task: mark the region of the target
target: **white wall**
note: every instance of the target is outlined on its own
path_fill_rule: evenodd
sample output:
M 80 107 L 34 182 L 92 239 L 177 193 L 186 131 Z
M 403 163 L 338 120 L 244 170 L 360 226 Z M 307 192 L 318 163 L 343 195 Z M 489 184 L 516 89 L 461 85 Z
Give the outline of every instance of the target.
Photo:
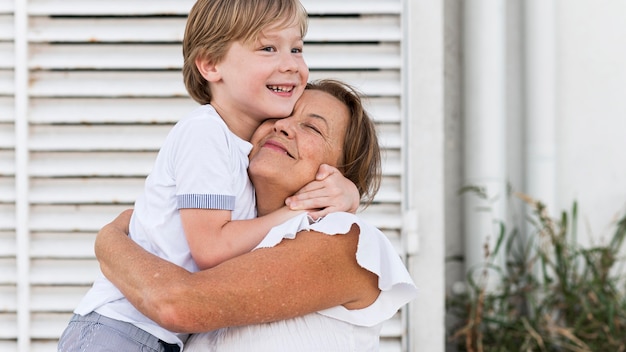
M 557 5 L 557 88 L 558 126 L 557 130 L 558 154 L 557 175 L 558 202 L 561 207 L 568 207 L 574 198 L 578 201 L 582 221 L 587 222 L 595 237 L 608 234 L 606 230 L 616 212 L 623 210 L 626 203 L 626 1 L 620 0 L 560 0 Z M 585 231 L 579 237 L 584 237 Z
M 555 5 L 553 31 L 555 42 L 554 50 L 555 157 L 555 205 L 551 212 L 555 217 L 562 211 L 569 211 L 574 200 L 578 201 L 579 217 L 579 240 L 584 244 L 599 243 L 612 234 L 611 224 L 617 214 L 623 214 L 626 209 L 626 0 L 553 0 Z M 455 193 L 463 183 L 462 173 L 465 167 L 463 133 L 467 122 L 465 108 L 462 103 L 464 74 L 463 59 L 469 51 L 480 49 L 463 44 L 463 18 L 468 5 L 468 1 L 446 0 L 446 27 L 445 163 L 445 207 L 446 257 L 463 256 L 462 244 L 482 251 L 482 243 L 467 243 L 467 225 L 459 216 L 462 206 L 461 199 Z M 530 0 L 507 0 L 505 38 L 506 66 L 506 144 L 502 147 L 507 149 L 507 179 L 516 191 L 528 192 L 527 157 L 525 128 L 528 122 L 528 76 L 526 25 L 534 23 L 523 16 Z M 446 282 L 448 291 L 454 282 L 464 279 L 464 268 L 458 261 L 446 264 Z M 530 194 L 542 201 L 552 195 Z M 508 210 L 519 215 L 520 208 Z M 498 1 L 482 0 L 492 5 Z M 487 139 L 495 136 L 483 135 Z

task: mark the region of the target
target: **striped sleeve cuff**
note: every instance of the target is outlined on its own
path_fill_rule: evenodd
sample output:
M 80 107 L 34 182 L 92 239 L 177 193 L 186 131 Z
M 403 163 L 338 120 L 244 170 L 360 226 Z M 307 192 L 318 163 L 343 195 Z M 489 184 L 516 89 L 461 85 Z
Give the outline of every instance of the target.
M 233 211 L 235 207 L 235 196 L 214 194 L 185 194 L 177 196 L 177 203 L 178 209 L 190 208 L 197 209 L 212 209 Z

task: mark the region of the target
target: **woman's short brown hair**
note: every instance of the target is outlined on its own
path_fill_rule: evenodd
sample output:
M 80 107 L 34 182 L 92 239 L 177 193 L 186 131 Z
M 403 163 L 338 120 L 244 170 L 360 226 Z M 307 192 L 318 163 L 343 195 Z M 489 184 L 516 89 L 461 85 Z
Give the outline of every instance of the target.
M 244 42 L 255 40 L 260 32 L 270 26 L 289 26 L 295 23 L 299 25 L 303 37 L 305 36 L 308 26 L 307 12 L 298 0 L 198 0 L 191 9 L 187 22 L 183 42 L 183 75 L 186 88 L 190 96 L 201 104 L 207 104 L 211 102 L 212 96 L 208 83 L 197 69 L 195 62 L 197 58 L 206 58 L 217 64 L 221 61 L 232 43 L 240 40 Z
M 346 178 L 352 181 L 356 186 L 363 202 L 368 205 L 372 202 L 379 189 L 382 175 L 381 158 L 381 152 L 378 142 L 375 124 L 363 106 L 361 94 L 353 87 L 343 82 L 330 79 L 309 82 L 305 89 L 319 90 L 327 93 L 336 98 L 347 106 L 350 113 L 350 118 L 347 129 L 343 148 L 342 163 L 338 168 Z

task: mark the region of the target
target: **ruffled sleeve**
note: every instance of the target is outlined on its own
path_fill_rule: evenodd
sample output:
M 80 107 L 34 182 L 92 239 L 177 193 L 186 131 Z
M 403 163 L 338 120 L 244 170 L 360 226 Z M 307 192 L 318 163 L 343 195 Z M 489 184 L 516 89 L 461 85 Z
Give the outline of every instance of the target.
M 401 259 L 386 236 L 381 231 L 352 214 L 348 213 L 337 212 L 328 215 L 317 222 L 311 222 L 306 214 L 299 215 L 272 229 L 257 248 L 272 247 L 279 243 L 284 239 L 293 239 L 299 231 L 312 230 L 331 235 L 346 234 L 353 224 L 357 224 L 360 230 L 356 259 L 358 264 L 379 277 L 378 285 L 381 293 L 374 303 L 364 309 L 349 310 L 342 306 L 338 306 L 317 312 L 326 316 L 360 326 L 373 326 L 390 318 L 404 305 L 416 297 L 417 290 Z

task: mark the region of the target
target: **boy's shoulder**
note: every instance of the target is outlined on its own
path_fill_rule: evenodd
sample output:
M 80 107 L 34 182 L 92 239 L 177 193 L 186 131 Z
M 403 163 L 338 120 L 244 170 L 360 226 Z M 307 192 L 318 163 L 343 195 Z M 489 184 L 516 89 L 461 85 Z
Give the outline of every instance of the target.
M 182 119 L 177 122 L 177 125 L 190 124 L 196 125 L 197 124 L 210 124 L 215 126 L 219 126 L 223 128 L 227 128 L 227 126 L 212 106 L 208 104 L 204 105 L 201 105 L 185 115 Z

